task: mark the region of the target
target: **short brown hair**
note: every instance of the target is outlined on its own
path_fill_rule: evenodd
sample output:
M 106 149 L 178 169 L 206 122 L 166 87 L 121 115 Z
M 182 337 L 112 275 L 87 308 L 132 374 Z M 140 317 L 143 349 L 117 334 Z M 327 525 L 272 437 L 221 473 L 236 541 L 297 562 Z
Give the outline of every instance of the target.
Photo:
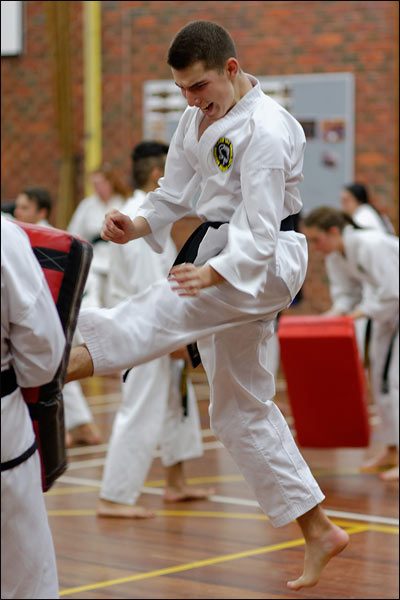
M 51 212 L 52 206 L 52 200 L 50 194 L 48 190 L 44 188 L 34 187 L 29 187 L 31 188 L 26 188 L 21 192 L 28 197 L 28 199 L 36 205 L 36 209 L 39 211 L 43 209 L 46 211 L 46 218 L 48 218 Z
M 181 70 L 190 66 L 196 62 L 201 61 L 206 69 L 222 71 L 227 60 L 231 57 L 236 58 L 237 55 L 235 45 L 229 33 L 222 27 L 215 23 L 207 21 L 195 21 L 189 23 L 179 31 L 173 40 L 168 53 L 168 64 L 173 68 L 177 70 Z
M 346 225 L 351 225 L 356 228 L 359 229 L 350 216 L 340 210 L 326 206 L 322 206 L 311 211 L 304 219 L 303 223 L 305 227 L 315 227 L 323 231 L 327 231 L 333 227 L 337 227 L 341 232 Z
M 134 187 L 141 189 L 148 183 L 152 170 L 156 167 L 163 171 L 164 168 L 167 154 L 169 148 L 167 144 L 153 140 L 144 141 L 135 146 L 131 153 L 132 165 L 132 176 Z

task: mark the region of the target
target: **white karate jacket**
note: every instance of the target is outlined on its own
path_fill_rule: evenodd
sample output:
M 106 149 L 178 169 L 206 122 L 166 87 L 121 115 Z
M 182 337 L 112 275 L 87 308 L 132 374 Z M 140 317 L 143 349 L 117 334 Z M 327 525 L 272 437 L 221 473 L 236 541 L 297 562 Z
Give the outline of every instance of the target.
M 301 182 L 305 139 L 302 127 L 284 108 L 263 93 L 257 80 L 250 76 L 253 87 L 225 116 L 209 126 L 198 141 L 198 127 L 202 117 L 201 109 L 189 106 L 182 117 L 170 145 L 164 176 L 160 181 L 160 188 L 146 196 L 138 213 L 148 221 L 152 232 L 146 239 L 156 251 L 160 251 L 166 242 L 168 230 L 165 226 L 194 211 L 204 220 L 217 221 L 229 221 L 229 227 L 221 228 L 220 248 L 208 260 L 209 264 L 237 289 L 255 297 L 265 289 L 268 266 L 272 263 L 294 296 L 304 276 L 303 271 L 298 277 L 292 265 L 304 263 L 307 250 L 304 236 L 293 232 L 280 232 L 280 223 L 285 218 L 300 211 L 302 204 L 297 186 Z

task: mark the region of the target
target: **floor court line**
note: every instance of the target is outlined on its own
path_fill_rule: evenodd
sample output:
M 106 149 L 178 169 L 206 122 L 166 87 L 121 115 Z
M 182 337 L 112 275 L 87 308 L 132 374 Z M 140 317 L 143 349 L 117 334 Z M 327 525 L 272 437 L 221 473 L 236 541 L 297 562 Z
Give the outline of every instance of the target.
M 196 518 L 245 520 L 258 521 L 268 521 L 268 517 L 264 514 L 248 513 L 239 513 L 219 511 L 178 510 L 154 510 L 156 516 L 167 517 L 191 517 Z M 46 513 L 51 517 L 64 516 L 96 516 L 96 509 L 61 509 L 59 510 L 50 510 Z M 399 534 L 399 527 L 369 524 L 367 530 L 395 535 Z M 346 529 L 361 526 L 356 522 L 334 519 L 335 524 Z
M 262 547 L 242 552 L 219 556 L 214 558 L 201 560 L 143 573 L 133 575 L 111 580 L 99 582 L 78 587 L 65 589 L 60 591 L 60 596 L 69 595 L 92 590 L 130 582 L 148 579 L 170 574 L 177 573 L 207 566 L 212 566 L 230 561 L 273 552 L 293 547 L 304 545 L 304 539 L 296 539 L 281 543 Z M 368 531 L 368 526 L 359 525 L 347 530 L 348 535 Z
M 385 517 L 377 515 L 370 515 L 351 512 L 333 510 L 325 508 L 323 509 L 329 517 L 359 521 L 369 523 L 373 523 L 385 525 L 399 526 L 399 519 L 389 517 Z M 212 502 L 259 508 L 259 503 L 255 500 L 218 495 L 212 495 L 207 499 Z M 101 488 L 101 480 L 72 477 L 64 474 L 59 480 L 60 482 L 85 486 L 92 486 L 97 488 Z M 144 487 L 140 492 L 144 494 L 162 495 L 164 490 L 160 488 Z

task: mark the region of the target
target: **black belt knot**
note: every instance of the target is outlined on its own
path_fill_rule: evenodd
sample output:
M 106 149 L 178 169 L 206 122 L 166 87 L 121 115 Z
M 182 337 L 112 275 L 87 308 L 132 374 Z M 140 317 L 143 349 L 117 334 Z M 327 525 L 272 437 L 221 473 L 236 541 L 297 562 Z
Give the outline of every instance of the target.
M 18 386 L 14 369 L 15 368 L 11 367 L 10 368 L 1 372 L 1 397 L 4 397 L 12 393 Z
M 218 222 L 206 221 L 199 226 L 190 236 L 187 240 L 178 254 L 173 265 L 174 266 L 184 263 L 194 263 L 198 253 L 199 247 L 207 231 L 210 227 L 217 229 L 227 222 Z M 201 364 L 201 359 L 196 342 L 187 346 L 192 365 L 194 368 Z M 289 231 L 294 230 L 295 221 L 293 215 L 290 215 L 281 221 L 280 231 Z

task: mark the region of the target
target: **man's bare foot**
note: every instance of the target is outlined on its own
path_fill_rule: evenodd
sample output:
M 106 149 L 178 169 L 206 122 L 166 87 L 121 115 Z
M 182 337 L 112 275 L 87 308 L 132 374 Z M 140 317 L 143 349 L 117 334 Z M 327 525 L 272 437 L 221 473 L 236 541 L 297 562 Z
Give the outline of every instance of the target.
M 67 448 L 71 448 L 73 444 L 72 438 L 70 433 L 67 430 L 65 433 L 65 447 Z
M 154 512 L 139 505 L 132 505 L 122 504 L 101 499 L 98 501 L 97 512 L 97 517 L 114 518 L 120 518 L 143 519 L 156 517 Z
M 174 487 L 166 487 L 164 493 L 164 501 L 168 503 L 177 502 L 187 501 L 202 500 L 206 499 L 210 496 L 215 493 L 215 490 L 211 488 L 209 489 L 196 488 L 192 488 L 188 486 L 183 486 L 178 488 Z
M 75 445 L 97 445 L 101 443 L 102 439 L 99 431 L 97 427 L 94 423 L 90 422 L 77 426 L 73 428 L 68 431 L 69 443 L 68 447 Z
M 374 473 L 378 471 L 391 468 L 398 465 L 398 452 L 397 448 L 385 448 L 381 453 L 365 462 L 361 467 L 360 471 L 364 473 Z
M 328 529 L 325 534 L 317 538 L 306 541 L 305 552 L 304 571 L 301 577 L 296 580 L 287 582 L 287 586 L 291 589 L 296 591 L 304 587 L 310 587 L 316 585 L 324 568 L 330 559 L 342 551 L 347 545 L 349 541 L 349 536 L 344 530 L 332 524 L 329 531 Z
M 399 466 L 396 466 L 380 474 L 380 478 L 385 481 L 391 481 L 396 482 L 394 481 L 399 481 Z

